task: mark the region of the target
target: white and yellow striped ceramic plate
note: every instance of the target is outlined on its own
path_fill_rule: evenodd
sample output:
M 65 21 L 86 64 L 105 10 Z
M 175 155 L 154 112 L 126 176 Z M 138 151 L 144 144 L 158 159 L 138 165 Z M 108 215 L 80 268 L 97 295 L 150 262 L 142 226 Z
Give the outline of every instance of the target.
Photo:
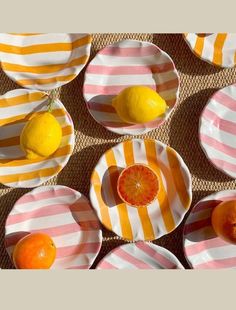
M 175 150 L 164 144 L 156 140 L 142 139 L 134 139 L 125 141 L 108 150 L 100 159 L 93 172 L 91 177 L 90 198 L 92 205 L 95 209 L 102 224 L 108 229 L 114 232 L 119 236 L 128 240 L 153 240 L 171 232 L 179 225 L 190 206 L 192 197 L 191 175 L 183 160 Z M 119 174 L 124 168 L 135 163 L 142 163 L 151 167 L 158 174 L 160 185 L 160 189 L 157 197 L 154 202 L 147 206 L 138 208 L 122 203 L 117 193 L 116 187 Z
M 84 67 L 89 58 L 92 38 L 89 34 L 80 34 L 76 33 L 72 34 L 62 33 L 34 34 L 14 34 L 0 33 L 0 57 L 2 69 L 11 79 L 20 85 L 27 88 L 41 90 L 50 90 L 61 86 L 69 82 L 75 78 Z
M 194 53 L 196 55 L 202 59 L 214 65 L 222 67 L 234 67 L 236 63 L 236 33 L 217 33 L 205 34 L 189 33 L 185 33 L 184 37 L 190 48 Z
M 57 174 L 67 163 L 73 150 L 74 144 L 74 128 L 72 120 L 62 103 L 57 99 L 54 104 L 52 114 L 56 117 L 62 128 L 63 135 L 60 147 L 57 151 L 48 158 L 31 160 L 26 159 L 24 154 L 20 147 L 20 135 L 23 128 L 28 120 L 37 114 L 47 110 L 48 95 L 44 92 L 22 89 L 18 89 L 8 92 L 0 98 L 0 183 L 10 187 L 20 187 L 25 188 L 38 186 Z
M 180 81 L 178 73 L 172 60 L 168 54 L 152 43 L 134 40 L 126 40 L 110 45 L 99 51 L 93 60 L 91 61 L 86 69 L 83 91 L 84 96 L 89 112 L 96 121 L 110 131 L 120 134 L 124 134 L 137 135 L 146 133 L 158 127 L 168 118 L 174 107 L 178 99 Z M 128 124 L 123 122 L 118 116 L 110 101 L 121 91 L 129 86 L 142 85 L 147 86 L 158 92 L 168 104 L 169 108 L 164 115 L 150 122 L 142 124 Z

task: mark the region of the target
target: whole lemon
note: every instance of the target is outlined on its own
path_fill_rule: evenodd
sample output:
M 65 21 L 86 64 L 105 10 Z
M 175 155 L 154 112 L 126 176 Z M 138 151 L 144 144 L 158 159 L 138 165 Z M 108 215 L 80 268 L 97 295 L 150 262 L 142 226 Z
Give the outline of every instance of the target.
M 56 151 L 60 145 L 62 137 L 62 130 L 60 125 L 54 116 L 49 112 L 44 112 L 44 113 L 37 115 L 30 120 L 24 127 L 21 133 L 20 140 L 20 144 L 22 149 L 26 154 L 26 158 L 31 159 L 35 159 L 41 157 L 48 157 Z
M 167 105 L 164 99 L 156 92 L 150 88 L 145 86 L 132 86 L 126 88 L 117 95 L 112 101 L 112 105 L 115 109 L 120 118 L 125 122 L 135 124 L 144 123 L 155 120 L 158 117 L 164 114 L 167 108 Z

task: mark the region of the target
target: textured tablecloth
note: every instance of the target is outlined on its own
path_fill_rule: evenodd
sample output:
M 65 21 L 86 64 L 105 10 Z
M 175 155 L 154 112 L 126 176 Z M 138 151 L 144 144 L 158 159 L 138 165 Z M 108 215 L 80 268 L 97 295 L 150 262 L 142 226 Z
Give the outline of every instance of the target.
M 198 139 L 198 128 L 199 116 L 209 97 L 217 90 L 236 81 L 236 68 L 230 69 L 223 69 L 217 68 L 201 60 L 194 56 L 180 34 L 94 34 L 91 53 L 92 59 L 97 51 L 109 44 L 124 39 L 135 39 L 153 42 L 170 55 L 175 63 L 180 75 L 180 99 L 169 119 L 159 128 L 139 137 L 143 138 L 155 138 L 173 147 L 183 158 L 189 168 L 192 175 L 193 189 L 193 197 L 192 206 L 203 197 L 215 191 L 236 188 L 236 182 L 214 168 L 208 161 L 200 147 Z M 113 145 L 132 136 L 119 136 L 108 131 L 94 121 L 87 110 L 82 93 L 82 88 L 84 77 L 84 69 L 75 80 L 60 89 L 60 99 L 66 107 L 71 115 L 75 126 L 76 143 L 73 154 L 69 162 L 59 175 L 45 184 L 59 184 L 68 186 L 79 191 L 88 197 L 91 172 L 102 154 Z M 30 190 L 24 189 L 10 189 L 0 184 L 0 268 L 14 268 L 5 250 L 4 243 L 4 227 L 7 216 L 16 200 Z M 184 219 L 181 225 L 171 233 L 155 241 L 155 243 L 165 247 L 174 253 L 185 267 L 189 268 L 183 254 L 182 241 L 182 232 Z M 111 232 L 104 229 L 103 234 L 104 238 L 101 250 L 93 266 L 106 254 L 115 247 L 125 242 Z M 19 87 L 0 70 L 0 94 Z

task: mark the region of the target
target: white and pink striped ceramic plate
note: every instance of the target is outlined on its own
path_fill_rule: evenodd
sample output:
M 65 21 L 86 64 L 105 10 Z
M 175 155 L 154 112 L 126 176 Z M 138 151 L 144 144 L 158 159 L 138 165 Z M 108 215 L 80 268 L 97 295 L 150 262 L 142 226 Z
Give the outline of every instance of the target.
M 200 116 L 199 132 L 200 143 L 207 157 L 212 163 L 217 168 L 233 178 L 236 178 L 236 84 L 233 84 L 218 91 L 211 97 L 203 111 L 201 117 Z
M 213 269 L 236 268 L 236 246 L 226 242 L 217 236 L 214 231 L 211 224 L 211 213 L 216 206 L 223 201 L 232 200 L 236 199 L 236 190 L 229 190 L 216 193 L 206 197 L 196 204 L 191 211 L 185 223 L 183 238 L 185 255 L 191 267 L 195 269 Z
M 118 134 L 125 134 L 136 135 L 145 133 L 160 126 L 169 116 L 178 98 L 179 90 L 179 77 L 177 71 L 173 62 L 169 55 L 152 43 L 133 40 L 125 40 L 110 45 L 99 51 L 95 57 L 88 66 L 85 73 L 85 80 L 83 90 L 84 96 L 89 112 L 95 120 L 109 130 Z M 126 87 L 134 85 L 142 85 L 149 86 L 160 94 L 166 101 L 169 107 L 164 116 L 159 118 L 154 121 L 143 124 L 134 125 L 125 123 L 119 118 L 111 104 L 111 99 Z
M 64 186 L 56 185 L 54 186 L 45 186 L 39 187 L 24 195 L 16 202 L 7 219 L 5 229 L 5 242 L 8 253 L 11 257 L 14 246 L 22 237 L 32 232 L 42 232 L 51 236 L 57 248 L 57 257 L 51 269 L 88 269 L 94 261 L 100 249 L 102 241 L 102 233 L 98 219 L 89 202 L 82 194 L 70 188 Z
M 168 250 L 164 248 L 149 242 L 139 242 L 135 243 L 131 243 L 122 245 L 116 248 L 106 255 L 99 263 L 95 269 L 185 269 L 182 265 L 174 255 Z

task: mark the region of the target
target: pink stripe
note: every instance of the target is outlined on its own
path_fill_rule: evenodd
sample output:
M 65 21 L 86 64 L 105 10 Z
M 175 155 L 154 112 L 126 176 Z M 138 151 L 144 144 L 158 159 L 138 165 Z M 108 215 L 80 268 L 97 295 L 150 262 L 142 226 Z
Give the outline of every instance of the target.
M 201 229 L 208 226 L 211 226 L 211 219 L 209 216 L 209 218 L 194 222 L 195 223 L 186 224 L 184 228 L 184 234 L 186 235 L 193 232 L 194 231 Z
M 132 85 L 122 85 L 108 86 L 104 85 L 104 86 L 99 85 L 95 85 L 85 84 L 84 87 L 84 92 L 88 94 L 88 93 L 91 94 L 108 95 L 115 95 L 122 91 L 124 89 L 130 86 L 134 86 Z M 155 85 L 146 85 L 146 86 L 152 88 L 154 91 L 155 89 Z
M 32 219 L 49 216 L 61 214 L 66 213 L 76 212 L 80 212 L 85 210 L 83 205 L 82 204 L 82 208 L 80 208 L 81 204 L 77 204 L 70 206 L 67 205 L 69 204 L 59 204 L 44 206 L 36 210 L 19 214 L 9 215 L 7 220 L 6 225 L 10 225 L 26 221 L 27 220 Z M 86 211 L 91 211 L 91 209 L 87 208 L 86 207 Z
M 201 141 L 221 152 L 226 154 L 234 158 L 236 158 L 236 148 L 231 147 L 220 142 L 213 138 L 206 135 L 202 133 L 201 132 L 200 137 Z
M 113 85 L 115 86 L 97 85 L 85 84 L 84 86 L 84 90 L 85 94 L 90 94 L 109 95 L 115 95 L 122 91 L 124 89 L 130 86 L 134 86 L 132 85 Z M 178 79 L 174 79 L 163 83 L 162 84 L 150 85 L 144 85 L 151 88 L 155 91 L 160 92 L 169 90 L 174 89 L 178 87 L 179 83 Z
M 210 261 L 205 263 L 197 264 L 194 265 L 194 268 L 199 269 L 218 269 L 227 268 L 236 267 L 236 257 L 231 257 L 233 258 L 217 259 L 219 260 Z
M 137 57 L 148 56 L 152 56 L 158 53 L 160 53 L 160 51 L 157 46 L 150 45 L 148 46 L 126 47 L 122 47 L 112 46 L 107 47 L 100 51 L 99 50 L 99 55 L 105 55 L 117 57 Z
M 218 197 L 217 199 L 211 200 L 203 201 L 196 205 L 197 206 L 193 208 L 191 212 L 194 213 L 200 212 L 200 211 L 213 208 L 221 202 L 224 201 L 234 200 L 236 197 L 236 193 L 235 195 L 224 197 Z
M 103 260 L 98 266 L 97 268 L 100 269 L 98 268 L 105 269 L 119 269 L 113 265 L 105 260 Z
M 81 224 L 75 223 L 74 223 L 53 227 L 49 228 L 45 228 L 29 231 L 32 233 L 40 232 L 45 233 L 53 237 L 63 236 L 64 235 L 77 232 L 91 231 L 95 231 L 99 229 L 100 229 L 100 225 L 98 221 L 88 221 L 84 222 L 79 223 Z M 7 235 L 5 239 L 5 240 L 7 247 L 14 245 L 22 238 L 30 232 L 18 232 L 16 233 Z
M 161 254 L 157 252 L 149 246 L 146 244 L 140 242 L 141 243 L 137 242 L 139 243 L 136 243 L 136 246 L 146 254 L 150 256 L 150 257 L 154 259 L 160 264 L 167 269 L 175 269 L 177 268 L 176 264 L 171 261 L 167 258 Z
M 173 80 L 170 80 L 162 84 L 157 84 L 156 86 L 156 90 L 157 92 L 161 92 L 174 89 L 178 87 L 179 83 L 179 80 L 177 78 Z
M 234 135 L 236 135 L 236 123 L 220 118 L 217 114 L 213 112 L 208 109 L 205 109 L 202 115 L 203 117 L 204 118 L 211 121 L 211 125 L 215 126 L 218 129 Z
M 196 213 L 204 210 L 211 209 L 212 209 L 222 201 L 220 200 L 206 200 L 208 201 L 203 201 L 198 203 L 192 210 L 191 213 Z
M 138 259 L 126 252 L 121 248 L 120 248 L 113 252 L 115 253 L 112 254 L 116 255 L 121 258 L 135 266 L 139 268 L 140 269 L 152 269 L 154 268 L 150 265 L 141 260 Z
M 228 243 L 219 238 L 213 238 L 211 239 L 205 240 L 201 242 L 198 242 L 196 243 L 185 247 L 186 254 L 189 256 L 197 254 L 201 254 L 199 253 L 208 249 L 222 247 L 228 245 Z
M 170 62 L 168 63 L 164 63 L 156 65 L 148 65 L 128 66 L 110 66 L 94 65 L 90 64 L 86 69 L 86 73 L 91 74 L 115 75 L 137 75 L 148 74 L 163 73 L 174 70 L 174 65 Z
M 110 104 L 106 104 L 93 102 L 89 101 L 91 102 L 87 102 L 88 109 L 95 111 L 103 112 L 107 113 L 111 113 L 116 114 L 115 108 Z
M 51 198 L 55 198 L 59 196 L 68 196 L 75 195 L 75 193 L 72 189 L 66 188 L 68 189 L 61 188 L 63 189 L 57 189 L 55 190 L 51 189 L 43 192 L 32 194 L 26 194 L 20 198 L 17 202 L 18 205 L 27 203 L 34 202 L 38 200 L 48 199 Z
M 110 104 L 108 103 L 101 103 L 90 101 L 88 102 L 87 103 L 88 109 L 94 111 L 102 112 L 107 113 L 116 114 L 115 108 Z M 170 107 L 173 107 L 176 101 L 176 99 L 172 99 L 170 100 L 166 100 L 166 104 Z
M 216 100 L 217 102 L 227 107 L 233 111 L 236 111 L 236 100 L 232 98 L 228 95 L 222 92 L 223 91 L 219 91 L 217 92 L 213 95 L 212 99 Z
M 221 169 L 227 170 L 232 172 L 236 172 L 236 165 L 232 164 L 222 160 L 214 158 L 211 159 L 211 160 L 217 167 L 221 167 Z
M 91 243 L 85 243 L 76 245 L 57 248 L 57 253 L 56 257 L 59 258 L 66 257 L 79 254 L 96 254 L 100 248 L 100 243 L 98 242 L 93 242 Z

